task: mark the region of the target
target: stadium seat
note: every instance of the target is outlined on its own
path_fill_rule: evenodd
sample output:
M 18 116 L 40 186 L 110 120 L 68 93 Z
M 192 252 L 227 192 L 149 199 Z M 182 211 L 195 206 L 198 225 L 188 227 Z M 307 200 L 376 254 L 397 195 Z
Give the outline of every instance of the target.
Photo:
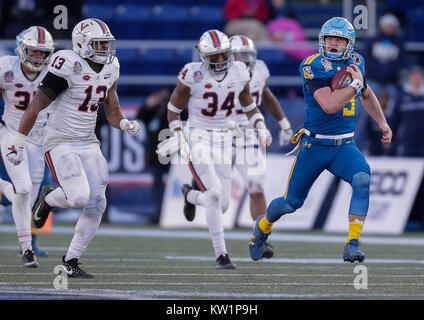
M 121 5 L 117 7 L 116 16 L 115 18 L 117 22 L 144 21 L 149 20 L 152 13 L 152 11 L 151 7 L 138 5 L 128 4 L 130 5 Z
M 183 30 L 182 23 L 187 17 L 187 11 L 186 7 L 182 6 L 170 5 L 163 5 L 159 6 L 152 7 L 151 21 L 149 24 L 149 35 L 151 39 L 177 40 L 181 39 Z
M 184 39 L 199 39 L 202 34 L 207 30 L 214 29 L 223 30 L 225 22 L 223 15 L 223 11 L 222 7 L 217 6 L 205 5 L 197 5 L 189 8 L 189 15 L 187 19 L 184 24 Z
M 107 23 L 113 20 L 113 19 L 116 14 L 116 6 L 105 5 L 97 4 L 87 4 L 82 7 L 82 14 L 84 18 L 91 18 L 95 17 L 102 20 Z

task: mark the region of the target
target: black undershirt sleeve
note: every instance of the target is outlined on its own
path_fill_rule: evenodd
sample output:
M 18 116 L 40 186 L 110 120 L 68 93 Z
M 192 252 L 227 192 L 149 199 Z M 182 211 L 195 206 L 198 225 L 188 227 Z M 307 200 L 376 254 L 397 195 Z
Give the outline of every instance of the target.
M 363 92 L 367 89 L 367 84 L 366 79 L 367 78 L 363 77 L 363 89 L 360 91 Z
M 313 95 L 315 91 L 324 87 L 330 86 L 330 82 L 329 81 L 324 79 L 317 78 L 311 80 L 306 83 L 306 87 L 309 89 L 312 94 Z
M 41 89 L 50 99 L 55 100 L 58 95 L 69 87 L 67 80 L 54 74 L 50 72 L 48 72 L 40 84 L 39 89 Z

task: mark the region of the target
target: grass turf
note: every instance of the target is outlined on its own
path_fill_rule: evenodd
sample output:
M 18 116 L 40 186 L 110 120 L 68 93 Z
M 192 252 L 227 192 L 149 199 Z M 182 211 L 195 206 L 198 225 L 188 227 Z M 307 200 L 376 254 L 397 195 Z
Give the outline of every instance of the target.
M 361 247 L 368 257 L 363 264 L 342 263 L 343 240 L 337 241 L 322 232 L 274 232 L 270 239 L 276 252 L 273 259 L 256 262 L 250 260 L 248 250 L 250 230 L 226 231 L 226 245 L 231 258 L 238 268 L 234 270 L 217 270 L 211 243 L 206 230 L 169 231 L 149 226 L 133 226 L 103 225 L 80 260 L 82 269 L 94 275 L 94 280 L 68 279 L 68 290 L 54 288 L 55 275 L 53 271 L 65 253 L 72 238 L 73 225 L 54 226 L 52 234 L 39 234 L 38 245 L 49 252 L 49 258 L 38 258 L 40 267 L 36 269 L 23 269 L 18 254 L 17 237 L 12 228 L 0 232 L 0 299 L 127 299 L 240 300 L 326 299 L 424 299 L 424 252 L 422 244 L 411 244 L 414 240 L 423 238 L 421 233 L 406 234 L 400 237 L 377 237 L 382 241 L 367 243 L 365 236 Z M 368 277 L 366 289 L 354 289 L 354 278 L 365 274 L 354 268 L 360 265 L 366 267 Z M 293 239 L 286 241 L 279 239 L 278 235 L 296 235 Z M 389 244 L 392 239 L 405 240 L 405 244 Z M 317 241 L 303 241 L 302 237 L 316 237 Z M 361 279 L 358 284 L 365 284 Z

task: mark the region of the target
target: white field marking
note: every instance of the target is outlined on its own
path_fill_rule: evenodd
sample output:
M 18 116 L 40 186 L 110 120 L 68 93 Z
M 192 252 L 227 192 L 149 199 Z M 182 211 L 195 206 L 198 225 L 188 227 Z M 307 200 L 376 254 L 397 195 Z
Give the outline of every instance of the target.
M 354 265 L 343 262 L 342 258 L 275 258 L 263 260 L 255 262 L 248 258 L 242 258 L 232 257 L 231 260 L 238 262 L 245 262 L 254 263 L 259 265 L 268 264 L 276 264 L 280 263 L 289 264 L 329 264 L 350 265 Z M 189 260 L 193 262 L 198 262 L 200 263 L 214 261 L 213 257 L 201 256 L 173 256 L 167 255 L 162 258 L 151 258 L 147 259 L 141 258 L 86 258 L 82 260 L 93 262 L 97 261 L 102 262 L 134 262 L 138 263 L 147 262 L 159 262 L 164 260 L 162 259 L 173 260 Z M 424 260 L 402 259 L 366 259 L 364 264 L 424 264 Z M 45 258 L 43 256 L 42 261 L 58 261 L 58 259 L 49 257 Z M 151 265 L 146 267 L 152 267 Z M 243 269 L 243 266 L 239 267 Z
M 196 291 L 192 292 L 182 291 L 160 290 L 126 290 L 104 289 L 85 289 L 81 288 L 75 289 L 60 290 L 48 288 L 28 288 L 0 287 L 0 293 L 18 294 L 23 294 L 27 293 L 34 294 L 50 294 L 54 297 L 61 296 L 67 297 L 88 296 L 100 298 L 133 300 L 146 299 L 156 299 L 172 297 L 174 299 L 186 299 L 190 297 L 197 298 L 216 298 L 220 299 L 224 298 L 243 299 L 282 299 L 286 298 L 297 299 L 303 299 L 307 298 L 311 299 L 326 298 L 368 298 L 372 297 L 383 298 L 415 298 L 424 297 L 424 294 L 415 294 L 401 293 L 397 294 L 377 293 L 337 293 L 301 294 L 279 293 L 241 293 L 219 292 L 202 292 Z M 217 284 L 222 286 L 222 283 Z M 327 284 L 330 286 L 334 284 Z M 350 282 L 348 285 L 351 286 Z
M 97 272 L 91 274 L 98 276 L 121 276 L 144 277 L 166 277 L 171 276 L 175 277 L 179 276 L 184 277 L 229 277 L 227 278 L 236 277 L 245 277 L 247 276 L 252 278 L 257 277 L 263 278 L 266 277 L 334 277 L 346 277 L 350 278 L 353 276 L 350 274 L 315 274 L 311 273 L 307 274 L 299 274 L 275 273 L 269 274 L 265 273 L 259 274 L 238 274 L 216 273 L 148 273 L 144 274 L 140 273 L 101 273 Z M 53 273 L 45 272 L 36 273 L 26 272 L 25 273 L 19 272 L 5 272 L 0 274 L 0 276 L 7 276 L 20 275 L 18 276 L 26 275 L 39 275 L 37 276 L 46 275 L 54 275 Z M 424 275 L 373 275 L 369 277 L 376 278 L 424 278 Z
M 342 258 L 335 259 L 329 258 L 313 259 L 315 258 L 273 258 L 271 259 L 264 260 L 255 263 L 270 263 L 303 264 L 348 264 L 345 262 L 343 262 Z M 364 264 L 391 264 L 395 263 L 424 264 L 424 260 L 400 259 L 366 259 Z M 166 259 L 173 260 L 179 260 L 202 261 L 206 261 L 211 259 L 209 257 L 201 256 L 165 256 Z M 242 262 L 254 262 L 249 258 L 234 258 L 230 258 L 235 261 Z
M 209 240 L 210 236 L 208 230 L 185 230 L 159 229 L 139 229 L 112 227 L 107 227 L 101 226 L 95 236 L 116 236 L 139 237 L 164 238 L 205 239 Z M 271 237 L 272 241 L 318 243 L 344 243 L 346 239 L 346 235 L 322 234 L 303 234 L 280 232 L 274 232 Z M 362 243 L 372 244 L 391 245 L 409 245 L 424 246 L 424 238 L 420 238 L 393 236 L 369 236 L 365 235 L 361 237 Z M 228 230 L 224 233 L 227 240 L 249 240 L 251 236 L 251 231 L 236 231 Z M 52 234 L 74 234 L 74 227 L 56 226 L 52 229 Z M 14 225 L 0 225 L 0 232 L 16 234 L 16 229 Z
M 136 265 L 132 266 L 126 265 L 102 265 L 102 269 L 108 268 L 119 269 L 185 269 L 211 269 L 211 266 L 204 266 L 182 265 L 174 266 L 158 265 L 146 266 Z M 243 269 L 263 270 L 268 269 L 272 270 L 276 269 L 280 270 L 284 269 L 291 270 L 300 270 L 304 269 L 308 270 L 312 269 L 313 270 L 327 269 L 327 266 L 298 266 L 300 265 L 292 266 L 274 266 L 266 265 L 259 263 L 255 266 L 238 266 L 238 269 Z M 424 267 L 383 267 L 379 266 L 378 270 L 418 270 L 424 270 Z M 18 264 L 0 264 L 0 268 L 3 267 L 22 267 Z M 96 265 L 84 264 L 85 268 L 97 268 L 100 266 Z M 349 266 L 349 264 L 345 264 L 341 266 Z
M 0 250 L 9 251 L 19 251 L 19 247 L 18 245 L 14 246 L 1 245 L 0 248 Z M 67 251 L 68 249 L 68 247 L 49 247 L 43 246 L 43 250 L 50 251 Z
M 207 286 L 211 285 L 224 286 L 264 286 L 268 287 L 273 286 L 275 287 L 280 286 L 301 286 L 306 287 L 310 286 L 314 287 L 321 286 L 353 286 L 352 282 L 343 283 L 325 282 L 321 283 L 289 282 L 276 282 L 268 283 L 246 282 L 233 282 L 224 284 L 221 282 L 150 282 L 140 281 L 136 282 L 132 281 L 128 282 L 97 282 L 90 280 L 91 281 L 83 282 L 79 281 L 75 285 L 81 286 L 86 285 L 91 287 L 95 285 L 99 286 L 104 285 L 113 285 L 140 286 L 147 285 L 170 286 L 201 286 L 199 285 Z M 368 283 L 369 286 L 382 286 L 386 287 L 411 286 L 415 286 L 420 287 L 424 286 L 424 283 L 396 283 L 390 282 L 388 283 Z M 16 286 L 27 285 L 33 286 L 34 285 L 52 285 L 52 282 L 45 282 L 42 281 L 38 282 L 0 282 L 0 285 Z M 2 289 L 0 286 L 0 293 Z

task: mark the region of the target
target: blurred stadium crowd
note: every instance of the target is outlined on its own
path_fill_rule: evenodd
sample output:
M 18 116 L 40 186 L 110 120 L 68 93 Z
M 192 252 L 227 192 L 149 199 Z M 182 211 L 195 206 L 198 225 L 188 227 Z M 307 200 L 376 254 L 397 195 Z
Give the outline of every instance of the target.
M 13 54 L 13 41 L 18 33 L 31 25 L 40 25 L 48 29 L 58 44 L 57 49 L 69 47 L 70 34 L 75 23 L 84 18 L 96 17 L 107 23 L 117 40 L 117 53 L 121 66 L 121 83 L 118 90 L 123 108 L 145 124 L 146 134 L 142 143 L 144 147 L 142 163 L 137 170 L 129 172 L 119 166 L 114 173 L 138 173 L 144 182 L 137 184 L 133 191 L 126 196 L 111 186 L 112 206 L 124 201 L 148 221 L 154 223 L 158 221 L 163 190 L 163 179 L 168 169 L 157 162 L 155 151 L 158 132 L 166 126 L 166 106 L 178 72 L 185 63 L 198 58 L 194 45 L 204 31 L 211 29 L 221 30 L 229 36 L 242 33 L 254 40 L 258 49 L 258 58 L 265 61 L 271 73 L 270 87 L 277 96 L 296 131 L 303 124 L 304 106 L 298 69 L 300 62 L 306 57 L 317 50 L 319 29 L 326 20 L 334 16 L 343 16 L 343 0 L 129 0 L 117 2 L 113 0 L 70 0 L 66 1 L 26 0 L 1 0 L 1 54 Z M 424 35 L 424 3 L 419 0 L 388 0 L 376 1 L 376 32 L 372 37 L 364 30 L 358 30 L 357 51 L 364 56 L 366 63 L 366 80 L 374 88 L 394 133 L 393 143 L 387 148 L 381 144 L 379 131 L 360 109 L 357 121 L 356 139 L 358 146 L 366 155 L 381 156 L 424 157 L 424 145 L 421 140 L 424 133 Z M 423 182 L 409 220 L 419 222 L 424 229 L 424 187 Z M 54 7 L 60 4 L 68 8 L 68 29 L 53 29 Z M 265 113 L 269 129 L 277 136 L 278 125 Z M 275 142 L 268 151 L 282 153 L 291 147 L 281 147 Z M 98 133 L 102 135 L 100 125 L 108 125 L 100 112 Z M 353 5 L 366 5 L 367 1 L 354 1 Z

